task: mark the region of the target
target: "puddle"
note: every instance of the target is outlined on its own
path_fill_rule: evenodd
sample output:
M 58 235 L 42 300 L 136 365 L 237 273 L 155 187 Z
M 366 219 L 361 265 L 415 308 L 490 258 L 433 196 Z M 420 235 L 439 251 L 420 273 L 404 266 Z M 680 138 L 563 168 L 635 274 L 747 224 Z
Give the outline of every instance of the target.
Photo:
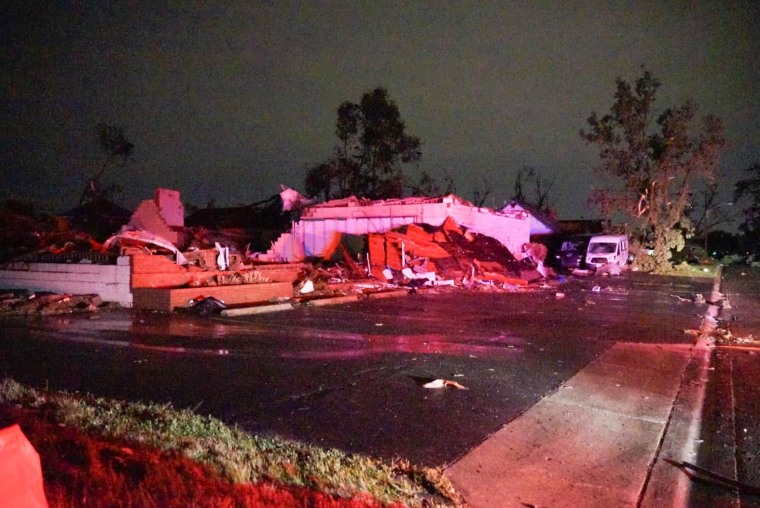
M 523 350 L 522 340 L 508 339 L 497 337 L 489 339 L 475 339 L 479 342 L 472 341 L 464 342 L 450 342 L 449 338 L 438 335 L 422 334 L 416 335 L 408 334 L 406 335 L 366 335 L 362 337 L 362 342 L 351 347 L 301 351 L 291 351 L 280 355 L 284 358 L 311 359 L 332 359 L 355 358 L 392 353 L 415 354 L 440 354 L 450 356 L 477 356 L 508 355 L 521 354 Z

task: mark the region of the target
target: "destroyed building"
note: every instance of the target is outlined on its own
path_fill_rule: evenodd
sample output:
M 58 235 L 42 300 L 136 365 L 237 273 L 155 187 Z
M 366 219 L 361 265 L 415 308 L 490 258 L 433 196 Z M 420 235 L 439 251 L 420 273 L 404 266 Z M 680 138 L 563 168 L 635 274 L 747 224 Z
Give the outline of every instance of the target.
M 161 310 L 171 310 L 204 293 L 197 288 L 209 284 L 233 286 L 258 283 L 257 287 L 219 289 L 231 302 L 292 295 L 292 282 L 298 271 L 298 267 L 279 265 L 276 270 L 257 269 L 255 273 L 230 273 L 232 261 L 238 261 L 236 268 L 243 269 L 241 255 L 230 253 L 229 247 L 219 246 L 225 256 L 226 266 L 218 267 L 216 244 L 185 250 L 190 241 L 199 239 L 184 223 L 185 210 L 178 191 L 158 188 L 151 199 L 144 200 L 128 218 L 119 215 L 119 220 L 124 226 L 113 231 L 105 242 L 100 243 L 81 231 L 68 231 L 69 224 L 58 230 L 46 225 L 32 236 L 34 243 L 17 252 L 15 256 L 9 255 L 0 272 L 0 288 L 74 294 L 98 294 L 103 301 L 116 302 L 124 306 Z M 70 215 L 75 218 L 84 211 L 75 209 Z M 8 237 L 6 242 L 11 245 L 16 237 Z M 34 230 L 33 223 L 26 230 Z
M 284 209 L 284 200 L 278 193 L 267 199 L 243 206 L 233 207 L 209 207 L 196 210 L 187 216 L 184 224 L 190 228 L 204 228 L 213 233 L 222 233 L 230 237 L 236 237 L 238 243 L 248 244 L 251 251 L 265 252 L 274 240 L 291 227 L 292 217 L 290 211 Z
M 116 231 L 129 222 L 132 212 L 102 197 L 98 197 L 88 202 L 57 215 L 67 221 L 68 228 L 72 230 L 89 232 L 96 241 L 103 241 Z
M 555 234 L 559 232 L 559 226 L 556 220 L 547 214 L 539 210 L 535 207 L 526 203 L 516 200 L 511 200 L 500 209 L 498 213 L 524 212 L 528 214 L 529 222 L 529 230 L 532 238 L 541 237 Z
M 439 197 L 417 197 L 382 200 L 370 200 L 352 197 L 330 201 L 305 208 L 299 220 L 293 223 L 292 230 L 279 238 L 267 253 L 271 259 L 294 261 L 320 256 L 331 241 L 334 233 L 342 233 L 358 235 L 374 233 L 385 233 L 399 226 L 413 224 L 426 224 L 438 228 L 449 218 L 468 229 L 495 239 L 512 252 L 520 252 L 524 244 L 530 242 L 529 215 L 524 210 L 497 212 L 488 208 L 478 207 L 453 195 Z
M 293 297 L 304 290 L 306 279 L 316 274 L 307 262 L 317 260 L 337 262 L 341 269 L 319 275 L 333 284 L 348 279 L 367 279 L 376 283 L 355 285 L 365 289 L 385 284 L 420 285 L 463 284 L 475 281 L 490 284 L 523 284 L 546 276 L 530 246 L 530 214 L 523 210 L 495 211 L 473 205 L 453 195 L 432 198 L 422 197 L 373 201 L 354 197 L 310 205 L 297 192 L 285 187 L 278 197 L 247 207 L 201 210 L 187 223 L 178 190 L 157 189 L 153 197 L 140 203 L 126 225 L 101 244 L 91 241 L 92 254 L 75 258 L 25 259 L 6 264 L 0 275 L 0 287 L 22 287 L 35 290 L 99 294 L 103 300 L 144 309 L 170 311 L 208 297 L 236 305 Z M 251 234 L 256 228 L 282 232 L 276 241 L 270 241 L 266 252 L 251 252 Z M 290 215 L 295 209 L 301 217 Z

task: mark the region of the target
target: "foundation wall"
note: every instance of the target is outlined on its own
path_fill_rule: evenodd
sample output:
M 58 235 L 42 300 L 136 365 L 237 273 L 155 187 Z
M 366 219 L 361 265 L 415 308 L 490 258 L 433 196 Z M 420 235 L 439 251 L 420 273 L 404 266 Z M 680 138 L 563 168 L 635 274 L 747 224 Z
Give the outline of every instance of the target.
M 22 289 L 71 294 L 98 294 L 103 301 L 116 302 L 123 306 L 140 309 L 170 311 L 178 307 L 186 307 L 191 299 L 201 296 L 213 296 L 223 301 L 228 305 L 264 302 L 274 298 L 294 296 L 292 284 L 305 265 L 298 263 L 261 265 L 245 272 L 253 273 L 264 282 L 253 284 L 214 286 L 200 286 L 203 282 L 220 275 L 231 275 L 233 271 L 190 269 L 179 266 L 169 259 L 161 256 L 136 255 L 118 257 L 115 264 L 13 262 L 0 271 L 0 289 Z M 197 282 L 200 287 L 183 287 Z
M 289 298 L 293 296 L 293 285 L 289 282 L 277 282 L 273 283 L 249 284 L 240 285 L 191 288 L 133 288 L 134 308 L 141 310 L 153 310 L 170 312 L 176 309 L 189 307 L 191 300 L 211 296 L 222 301 L 228 306 L 232 305 L 265 302 L 279 298 Z
M 126 256 L 119 256 L 115 265 L 105 265 L 89 263 L 33 263 L 19 262 L 9 263 L 4 270 L 0 270 L 0 289 L 25 289 L 33 291 L 46 291 L 71 294 L 97 294 L 105 301 L 116 302 L 127 307 L 131 307 L 133 303 L 133 297 L 130 285 L 130 258 Z

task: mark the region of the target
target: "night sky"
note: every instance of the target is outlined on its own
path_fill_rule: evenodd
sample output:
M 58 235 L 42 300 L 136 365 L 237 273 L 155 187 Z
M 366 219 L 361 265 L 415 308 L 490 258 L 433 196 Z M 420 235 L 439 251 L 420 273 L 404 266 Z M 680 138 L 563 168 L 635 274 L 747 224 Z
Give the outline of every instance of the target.
M 278 193 L 280 182 L 302 191 L 305 168 L 328 159 L 332 151 L 337 107 L 344 101 L 358 102 L 364 92 L 383 85 L 397 105 L 410 133 L 423 141 L 422 167 L 441 180 L 444 170 L 454 177 L 457 194 L 468 200 L 489 182 L 494 190 L 485 205 L 498 206 L 511 196 L 515 174 L 524 166 L 534 167 L 542 177 L 556 179 L 551 195 L 561 218 L 595 217 L 586 204 L 598 152 L 584 144 L 578 133 L 591 111 L 606 113 L 612 105 L 616 76 L 635 81 L 643 64 L 663 83 L 657 100 L 660 108 L 679 105 L 688 97 L 698 102 L 702 114 L 712 113 L 724 119 L 730 146 L 720 161 L 724 194 L 729 196 L 742 170 L 760 159 L 760 3 L 731 1 L 595 2 L 344 1 L 202 2 L 40 2 L 2 1 L 2 90 L 3 96 L 1 200 L 15 198 L 36 203 L 41 212 L 61 211 L 76 205 L 85 182 L 105 161 L 96 141 L 96 124 L 102 122 L 123 128 L 136 150 L 126 172 L 109 171 L 102 182 L 125 187 L 116 200 L 130 209 L 160 186 L 181 190 L 183 201 L 202 206 L 213 199 L 218 207 L 252 203 Z

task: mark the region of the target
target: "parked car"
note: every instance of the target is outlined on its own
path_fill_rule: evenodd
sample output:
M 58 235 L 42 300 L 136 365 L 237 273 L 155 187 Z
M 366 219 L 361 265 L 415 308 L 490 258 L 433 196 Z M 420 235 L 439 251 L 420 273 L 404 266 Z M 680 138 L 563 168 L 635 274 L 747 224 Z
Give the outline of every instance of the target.
M 562 271 L 571 271 L 575 269 L 585 269 L 585 261 L 588 244 L 593 235 L 583 234 L 585 235 L 575 235 L 569 236 L 563 240 L 557 253 L 555 256 L 557 268 Z
M 586 260 L 586 264 L 591 268 L 597 268 L 609 264 L 624 266 L 628 263 L 629 250 L 628 239 L 627 235 L 596 235 L 591 238 L 587 247 Z

